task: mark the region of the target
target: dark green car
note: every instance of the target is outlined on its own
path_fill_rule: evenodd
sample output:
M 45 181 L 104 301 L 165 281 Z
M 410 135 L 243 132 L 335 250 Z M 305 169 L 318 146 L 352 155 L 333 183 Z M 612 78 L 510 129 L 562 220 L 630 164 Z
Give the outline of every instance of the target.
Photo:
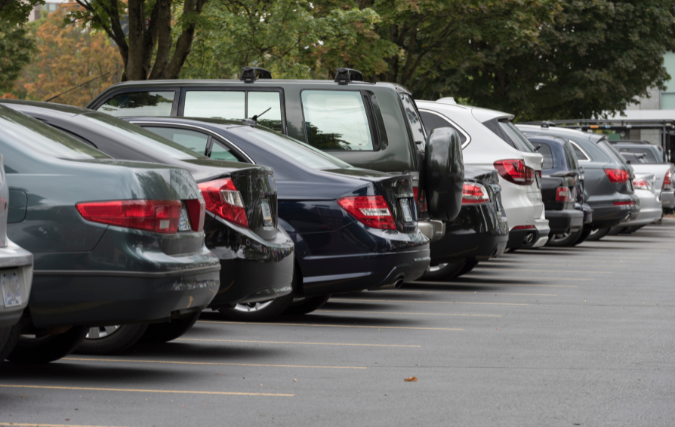
M 59 358 L 73 350 L 84 338 L 90 326 L 171 320 L 197 312 L 207 306 L 219 288 L 220 261 L 204 246 L 204 200 L 192 176 L 186 170 L 149 163 L 119 161 L 34 119 L 0 105 L 0 151 L 3 155 L 10 194 L 7 235 L 13 241 L 34 255 L 34 277 L 27 317 L 22 318 L 22 339 L 7 359 L 18 362 L 46 362 Z

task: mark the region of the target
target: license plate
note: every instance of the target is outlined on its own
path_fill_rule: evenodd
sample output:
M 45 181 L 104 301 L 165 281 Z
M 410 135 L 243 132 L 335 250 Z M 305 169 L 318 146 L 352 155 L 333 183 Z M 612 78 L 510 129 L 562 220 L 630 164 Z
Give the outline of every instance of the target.
M 178 230 L 181 231 L 191 231 L 192 229 L 190 222 L 189 216 L 187 210 L 185 206 L 183 206 L 180 214 Z
M 18 270 L 7 270 L 0 273 L 0 288 L 1 286 L 4 301 L 4 305 L 6 308 L 22 305 L 21 289 L 19 281 Z
M 413 219 L 408 199 L 400 199 L 400 202 L 404 217 L 404 221 L 407 222 L 411 222 L 414 220 Z
M 273 224 L 271 210 L 267 201 L 263 200 L 261 204 L 264 226 L 272 226 Z

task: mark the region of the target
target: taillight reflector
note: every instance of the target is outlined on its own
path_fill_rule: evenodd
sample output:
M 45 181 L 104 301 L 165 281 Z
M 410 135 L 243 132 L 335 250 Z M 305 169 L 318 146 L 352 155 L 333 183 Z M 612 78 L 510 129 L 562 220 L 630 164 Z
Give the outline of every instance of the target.
M 636 204 L 635 201 L 620 201 L 618 202 L 613 202 L 613 205 L 618 206 L 632 206 Z
M 559 202 L 569 202 L 570 200 L 570 192 L 568 187 L 558 187 L 556 190 L 556 201 Z
M 463 187 L 462 204 L 477 204 L 489 202 L 489 196 L 485 187 L 480 184 L 474 183 L 464 183 Z
M 186 200 L 186 205 L 190 219 L 191 224 L 194 231 L 202 231 L 204 226 L 205 214 L 205 201 L 197 199 L 193 199 L 191 200 Z
M 508 181 L 518 185 L 531 185 L 535 179 L 535 170 L 525 165 L 523 160 L 515 159 L 511 159 L 509 160 L 501 160 L 494 163 L 495 168 L 502 177 Z
M 642 179 L 635 179 L 637 180 L 633 180 L 633 185 L 634 189 L 638 189 L 651 191 L 651 185 L 648 180 Z
M 537 228 L 533 225 L 519 225 L 521 226 L 516 226 L 511 229 L 513 230 L 529 229 L 533 229 Z
M 86 202 L 76 204 L 77 210 L 85 220 L 128 228 L 138 229 L 160 233 L 177 233 L 182 205 L 179 200 L 156 201 L 152 200 L 123 200 L 121 201 Z
M 206 210 L 224 219 L 245 227 L 249 227 L 245 209 L 241 195 L 230 178 L 226 178 L 198 184 L 204 198 Z
M 423 190 L 420 191 L 418 187 L 413 187 L 413 191 L 415 200 L 416 201 L 419 208 L 419 212 L 421 213 L 425 213 L 428 211 L 428 207 L 426 195 L 425 191 Z
M 665 175 L 662 187 L 662 190 L 670 190 L 672 187 L 671 175 L 671 171 L 669 170 L 668 170 Z
M 603 169 L 611 183 L 625 183 L 629 179 L 630 175 L 628 171 L 621 169 L 611 169 L 607 168 Z
M 359 196 L 357 197 L 346 197 L 338 199 L 338 204 L 346 211 L 353 216 L 359 221 L 369 227 L 381 229 L 396 229 L 396 225 L 388 205 L 383 196 Z

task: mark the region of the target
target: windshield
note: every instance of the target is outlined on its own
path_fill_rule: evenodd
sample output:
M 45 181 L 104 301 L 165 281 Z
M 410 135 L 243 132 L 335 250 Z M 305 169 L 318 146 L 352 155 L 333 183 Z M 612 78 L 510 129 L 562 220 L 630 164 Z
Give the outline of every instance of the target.
M 272 131 L 257 127 L 243 126 L 229 129 L 233 133 L 243 139 L 265 144 L 267 147 L 272 148 L 284 156 L 288 156 L 300 162 L 304 165 L 313 169 L 319 169 L 352 168 L 352 166 L 346 163 L 341 160 L 302 142 Z
M 206 157 L 179 144 L 136 125 L 127 122 L 109 115 L 98 113 L 82 115 L 89 121 L 95 122 L 97 126 L 107 130 L 113 135 L 117 135 L 122 137 L 131 142 L 152 150 L 157 153 L 181 160 L 194 160 Z
M 14 137 L 24 145 L 28 145 L 34 149 L 57 158 L 78 160 L 93 159 L 104 159 L 110 157 L 92 147 L 29 116 L 6 107 L 0 105 L 0 130 Z

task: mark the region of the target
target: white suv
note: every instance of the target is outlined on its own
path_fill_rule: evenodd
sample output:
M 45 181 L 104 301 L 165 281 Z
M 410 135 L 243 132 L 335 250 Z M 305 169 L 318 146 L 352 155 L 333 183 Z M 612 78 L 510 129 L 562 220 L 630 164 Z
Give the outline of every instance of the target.
M 507 247 L 513 249 L 539 247 L 547 242 L 550 231 L 541 195 L 541 186 L 540 182 L 543 158 L 534 148 L 527 139 L 510 121 L 515 117 L 510 114 L 486 109 L 456 104 L 452 98 L 443 98 L 436 101 L 415 101 L 418 107 L 426 128 L 451 127 L 457 130 L 463 137 L 463 155 L 465 165 L 478 165 L 494 167 L 499 172 L 502 191 L 502 201 L 507 216 L 510 233 Z

